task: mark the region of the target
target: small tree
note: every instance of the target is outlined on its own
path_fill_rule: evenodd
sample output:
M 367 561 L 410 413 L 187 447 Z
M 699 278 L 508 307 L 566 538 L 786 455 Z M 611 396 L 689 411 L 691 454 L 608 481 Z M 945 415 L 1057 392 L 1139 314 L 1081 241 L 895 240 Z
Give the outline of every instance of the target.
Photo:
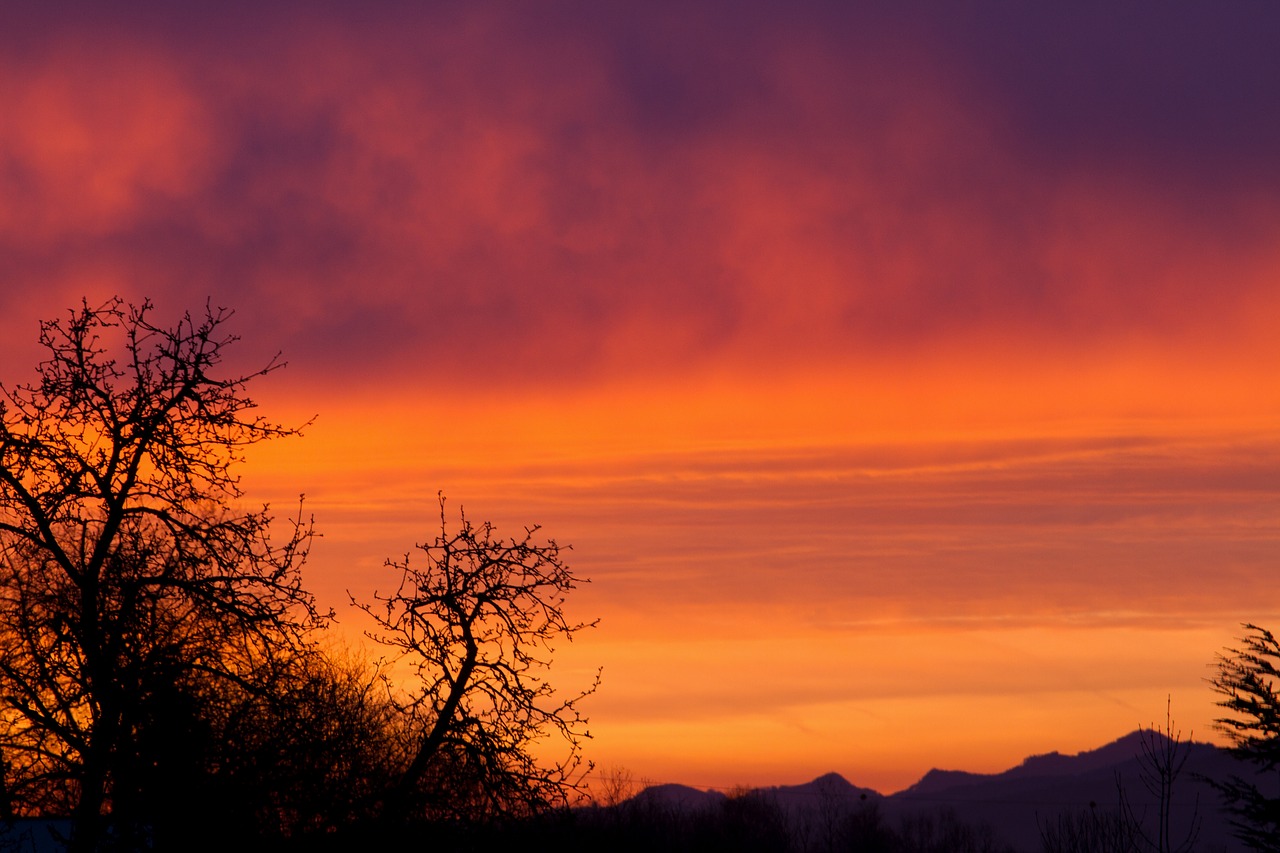
M 1216 676 L 1211 680 L 1212 687 L 1222 698 L 1217 704 L 1229 713 L 1215 723 L 1232 740 L 1231 753 L 1239 759 L 1253 765 L 1261 776 L 1270 777 L 1271 794 L 1266 793 L 1259 787 L 1257 778 L 1249 779 L 1236 775 L 1227 780 L 1213 782 L 1232 814 L 1237 836 L 1251 849 L 1259 851 L 1280 851 L 1280 797 L 1275 795 L 1280 779 L 1280 699 L 1276 691 L 1280 676 L 1280 646 L 1272 632 L 1246 622 L 1246 636 L 1240 639 L 1241 646 L 1218 655 Z
M 39 341 L 47 353 L 34 384 L 0 385 L 0 735 L 7 805 L 16 811 L 61 811 L 73 817 L 73 851 L 140 843 L 135 833 L 150 821 L 145 793 L 164 757 L 151 750 L 160 717 L 172 724 L 174 689 L 192 678 L 244 678 L 233 667 L 253 655 L 226 653 L 287 642 L 318 620 L 311 597 L 301 588 L 300 571 L 311 535 L 310 522 L 299 515 L 276 540 L 267 508 L 243 510 L 236 467 L 247 445 L 297 432 L 253 415 L 246 384 L 283 366 L 277 359 L 250 374 L 224 373 L 224 348 L 237 339 L 223 329 L 232 312 L 207 306 L 203 317 L 186 314 L 173 328 L 154 325 L 149 301 L 135 307 L 114 299 L 95 309 L 86 303 L 63 319 L 41 323 Z
M 1190 738 L 1184 741 L 1171 716 L 1171 697 L 1166 698 L 1166 721 L 1163 728 L 1153 723 L 1150 727 L 1139 727 L 1138 775 L 1143 786 L 1155 801 L 1156 807 L 1154 832 L 1149 831 L 1145 815 L 1136 813 L 1118 771 L 1116 781 L 1121 814 L 1142 849 L 1154 853 L 1193 853 L 1201 828 L 1198 794 L 1190 808 L 1175 801 L 1175 786 L 1190 756 Z M 1173 830 L 1175 813 L 1186 830 L 1176 842 Z
M 565 804 L 582 783 L 581 741 L 590 736 L 577 704 L 597 688 L 600 674 L 584 691 L 562 695 L 545 678 L 557 639 L 572 640 L 579 631 L 598 624 L 569 621 L 563 609 L 566 594 L 580 582 L 560 558 L 562 550 L 554 540 L 535 542 L 536 525 L 518 539 L 500 540 L 491 524 L 473 525 L 461 511 L 458 531 L 448 530 L 444 496 L 440 497 L 440 534 L 430 543 L 417 546 L 426 558 L 424 564 L 390 560 L 386 564 L 401 575 L 396 591 L 385 596 L 374 593 L 375 605 L 351 601 L 377 623 L 369 638 L 396 650 L 416 675 L 416 686 L 397 700 L 412 737 L 407 765 L 389 794 L 386 813 L 394 820 L 416 814 L 429 817 L 522 814 Z M 567 742 L 568 754 L 550 765 L 540 765 L 531 752 L 535 740 L 556 734 Z

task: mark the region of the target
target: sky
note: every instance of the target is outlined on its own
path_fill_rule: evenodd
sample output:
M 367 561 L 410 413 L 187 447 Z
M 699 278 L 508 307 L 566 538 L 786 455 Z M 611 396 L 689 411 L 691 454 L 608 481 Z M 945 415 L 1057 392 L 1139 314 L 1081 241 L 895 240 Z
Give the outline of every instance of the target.
M 395 583 L 383 562 L 434 536 L 438 496 L 514 536 L 530 524 L 565 545 L 583 584 L 568 606 L 601 626 L 558 651 L 551 679 L 570 690 L 604 667 L 586 752 L 604 771 L 705 786 L 796 783 L 829 771 L 889 793 L 935 767 L 997 772 L 1036 752 L 1088 750 L 1172 713 L 1183 733 L 1213 740 L 1212 660 L 1250 622 L 1280 626 L 1274 576 L 1280 530 L 1280 7 L 1265 3 L 652 2 L 551 2 L 219 3 L 5 3 L 0 18 L 0 380 L 11 384 L 34 375 L 37 324 L 87 300 L 152 298 L 159 319 L 212 304 L 235 309 L 232 366 L 256 367 L 280 350 L 290 365 L 251 387 L 265 416 L 308 426 L 305 437 L 256 448 L 242 474 L 250 498 L 287 510 L 302 492 L 320 530 L 306 578 L 355 643 L 363 625 L 345 601 Z

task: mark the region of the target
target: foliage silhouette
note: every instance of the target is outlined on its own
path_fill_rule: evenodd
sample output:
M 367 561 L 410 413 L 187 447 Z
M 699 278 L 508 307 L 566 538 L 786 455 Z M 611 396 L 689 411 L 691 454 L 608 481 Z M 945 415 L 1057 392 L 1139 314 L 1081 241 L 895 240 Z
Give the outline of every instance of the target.
M 1271 778 L 1273 785 L 1270 790 L 1261 789 L 1256 780 L 1235 775 L 1224 781 L 1212 782 L 1233 815 L 1238 837 L 1248 848 L 1259 851 L 1280 851 L 1280 800 L 1273 783 L 1280 768 L 1280 699 L 1275 691 L 1280 677 L 1280 645 L 1271 631 L 1245 623 L 1246 636 L 1239 640 L 1241 645 L 1218 655 L 1217 672 L 1211 682 L 1214 691 L 1222 697 L 1218 704 L 1229 713 L 1216 721 L 1217 727 L 1231 739 L 1231 753 Z

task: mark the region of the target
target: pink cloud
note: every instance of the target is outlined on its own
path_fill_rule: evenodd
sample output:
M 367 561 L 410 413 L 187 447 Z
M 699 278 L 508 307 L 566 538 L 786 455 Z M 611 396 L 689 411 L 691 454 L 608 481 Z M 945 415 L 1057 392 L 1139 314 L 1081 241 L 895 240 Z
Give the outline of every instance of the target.
M 684 372 L 691 366 L 854 361 L 886 353 L 959 352 L 979 339 L 1066 353 L 1139 334 L 1177 344 L 1211 317 L 1230 329 L 1276 267 L 1276 213 L 1224 181 L 1213 212 L 1141 170 L 1115 180 L 1128 161 L 1092 161 L 1063 172 L 1030 155 L 1009 102 L 924 29 L 875 20 L 853 50 L 811 20 L 780 31 L 768 15 L 750 14 L 707 46 L 719 17 L 566 20 L 529 38 L 525 18 L 497 12 L 409 13 L 403 17 L 267 16 L 253 33 L 168 36 L 160 26 L 89 43 L 84 35 L 56 36 L 9 67 L 5 104 L 27 119 L 6 130 L 8 204 L 0 228 L 16 281 L 59 307 L 78 291 L 168 294 L 176 306 L 214 298 L 246 307 L 251 336 L 277 341 L 299 363 L 330 376 L 346 373 L 473 375 L 500 383 Z

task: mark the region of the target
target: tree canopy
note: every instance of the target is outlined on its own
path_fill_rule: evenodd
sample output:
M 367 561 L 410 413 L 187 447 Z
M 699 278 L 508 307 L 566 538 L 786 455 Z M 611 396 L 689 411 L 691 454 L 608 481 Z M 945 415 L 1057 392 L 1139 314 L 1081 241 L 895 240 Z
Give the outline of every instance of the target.
M 236 339 L 223 329 L 232 312 L 207 306 L 203 316 L 187 314 L 172 328 L 154 324 L 149 301 L 133 307 L 115 299 L 95 308 L 86 303 L 62 319 L 40 323 L 39 342 L 47 354 L 33 383 L 0 386 L 0 689 L 3 696 L 0 741 L 8 765 L 7 806 L 64 810 L 75 816 L 75 849 L 94 849 L 108 833 L 122 842 L 148 818 L 144 801 L 158 757 L 140 753 L 161 704 L 195 675 L 237 679 L 239 664 L 300 635 L 320 619 L 300 572 L 312 535 L 311 522 L 298 511 L 281 539 L 268 509 L 244 510 L 235 467 L 250 444 L 298 432 L 252 414 L 255 405 L 245 392 L 248 383 L 283 366 L 277 358 L 248 375 L 223 371 L 224 349 Z
M 562 804 L 581 781 L 581 743 L 590 736 L 578 703 L 596 690 L 600 675 L 582 692 L 558 692 L 546 678 L 556 640 L 570 641 L 581 631 L 597 624 L 571 621 L 564 612 L 565 597 L 580 581 L 562 560 L 562 549 L 554 540 L 536 541 L 537 526 L 510 540 L 499 537 L 491 523 L 473 524 L 461 510 L 457 529 L 451 531 L 440 496 L 440 531 L 431 542 L 417 546 L 423 561 L 391 560 L 386 564 L 400 576 L 395 592 L 375 596 L 376 604 L 352 602 L 372 617 L 377 627 L 368 636 L 395 650 L 417 677 L 397 703 L 411 727 L 411 759 L 392 790 L 391 808 L 406 813 L 416 808 L 430 814 L 452 812 L 472 816 L 494 813 L 528 812 Z M 534 741 L 548 735 L 560 735 L 568 749 L 563 760 L 541 765 L 530 750 Z

